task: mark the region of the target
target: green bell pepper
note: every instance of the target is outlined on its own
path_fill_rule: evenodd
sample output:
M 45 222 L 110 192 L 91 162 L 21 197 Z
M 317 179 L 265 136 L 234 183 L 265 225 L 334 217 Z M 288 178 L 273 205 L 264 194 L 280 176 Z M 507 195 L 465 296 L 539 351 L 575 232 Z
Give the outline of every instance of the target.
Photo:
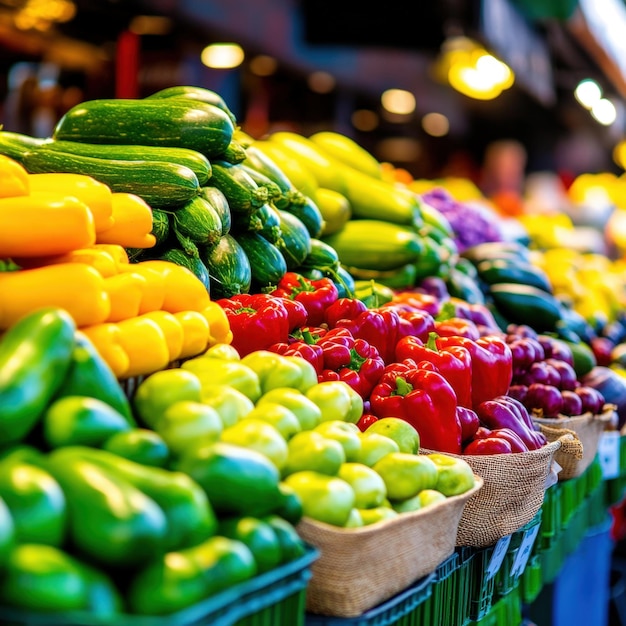
M 243 357 L 241 363 L 253 370 L 259 378 L 262 395 L 277 387 L 290 387 L 303 392 L 318 383 L 317 374 L 313 365 L 302 357 L 282 355 L 268 350 L 256 350 Z
M 106 440 L 102 446 L 103 449 L 135 462 L 154 467 L 165 467 L 170 458 L 169 448 L 161 436 L 153 430 L 141 428 L 131 428 L 130 430 L 122 431 L 114 434 Z

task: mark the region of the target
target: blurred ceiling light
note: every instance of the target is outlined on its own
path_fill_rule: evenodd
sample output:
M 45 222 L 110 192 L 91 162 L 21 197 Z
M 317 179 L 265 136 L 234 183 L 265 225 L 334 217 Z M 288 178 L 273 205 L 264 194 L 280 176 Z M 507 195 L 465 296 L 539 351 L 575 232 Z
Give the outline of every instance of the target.
M 76 15 L 76 7 L 72 0 L 27 0 L 20 9 L 15 12 L 13 19 L 15 26 L 21 30 L 27 30 L 31 29 L 42 30 L 47 30 L 54 23 L 61 23 L 69 21 Z
M 365 109 L 361 109 L 353 112 L 351 119 L 352 124 L 357 130 L 364 131 L 371 131 L 378 127 L 379 123 L 379 116 L 373 111 Z
M 334 77 L 329 73 L 322 71 L 317 71 L 312 73 L 308 76 L 307 83 L 312 92 L 319 93 L 329 93 L 335 88 L 336 82 Z
M 496 98 L 502 91 L 511 87 L 514 83 L 514 74 L 510 67 L 489 53 L 478 43 L 466 37 L 455 37 L 447 40 L 442 47 L 442 53 L 435 67 L 436 74 L 441 78 L 448 81 L 453 88 L 463 94 L 476 99 L 485 100 Z
M 204 65 L 210 68 L 219 69 L 232 69 L 238 67 L 244 61 L 244 52 L 240 45 L 235 43 L 216 43 L 209 45 L 202 50 L 201 56 L 201 60 Z
M 139 35 L 165 35 L 172 29 L 172 22 L 170 18 L 161 16 L 138 15 L 133 18 L 130 23 L 129 28 L 130 31 Z
M 258 55 L 251 59 L 249 64 L 249 68 L 252 73 L 258 76 L 270 76 L 276 72 L 278 64 L 276 59 L 268 55 Z
M 382 140 L 377 147 L 377 154 L 379 154 L 381 160 L 392 162 L 411 162 L 416 160 L 419 156 L 421 152 L 421 145 L 417 140 L 406 137 L 396 137 Z
M 449 119 L 444 115 L 439 113 L 433 112 L 425 115 L 422 119 L 422 127 L 427 134 L 436 137 L 441 137 L 447 135 L 449 131 Z
M 602 96 L 602 90 L 596 81 L 592 79 L 585 79 L 580 81 L 575 89 L 574 93 L 575 97 L 581 105 L 588 109 L 592 108 L 594 104 L 600 100 Z
M 617 113 L 615 105 L 610 100 L 605 98 L 601 98 L 591 107 L 591 115 L 602 125 L 608 126 L 614 123 L 617 117 Z
M 416 107 L 416 102 L 415 97 L 411 92 L 400 89 L 388 89 L 381 95 L 381 103 L 384 109 L 391 113 L 401 115 L 408 115 L 414 112 Z

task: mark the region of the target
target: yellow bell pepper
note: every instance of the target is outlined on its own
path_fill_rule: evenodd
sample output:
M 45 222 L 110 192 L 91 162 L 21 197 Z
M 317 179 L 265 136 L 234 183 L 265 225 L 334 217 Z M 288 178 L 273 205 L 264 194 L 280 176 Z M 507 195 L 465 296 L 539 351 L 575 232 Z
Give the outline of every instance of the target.
M 233 335 L 228 318 L 225 311 L 222 306 L 215 301 L 210 301 L 201 311 L 202 315 L 206 318 L 209 324 L 209 338 L 207 344 L 207 348 L 219 343 L 230 344 L 233 339 Z
M 211 303 L 209 294 L 203 283 L 187 268 L 172 262 L 161 260 L 147 260 L 142 262 L 143 265 L 161 272 L 165 282 L 165 294 L 162 309 L 172 313 L 188 310 L 201 311 Z
M 120 331 L 120 344 L 129 357 L 130 364 L 128 369 L 122 377 L 127 378 L 143 375 L 148 375 L 164 368 L 170 363 L 169 350 L 166 337 L 162 329 L 156 321 L 143 315 L 118 322 L 117 326 Z
M 124 264 L 128 264 L 130 261 L 126 249 L 122 246 L 118 244 L 113 244 L 95 243 L 92 247 L 97 250 L 101 250 L 109 253 L 113 258 L 118 265 Z
M 116 322 L 139 315 L 139 311 L 145 288 L 146 280 L 141 274 L 133 272 L 123 272 L 104 279 L 104 287 L 108 295 L 111 304 L 110 309 L 110 313 L 105 321 L 110 322 Z
M 145 281 L 142 286 L 143 292 L 138 313 L 139 315 L 153 311 L 162 310 L 165 294 L 165 279 L 162 273 L 153 268 L 144 265 L 142 262 L 117 265 L 120 273 L 129 273 L 138 274 L 144 277 Z
M 0 155 L 0 198 L 23 196 L 30 194 L 29 175 L 25 168 L 18 162 L 5 155 Z
M 170 363 L 180 358 L 182 351 L 184 340 L 184 332 L 181 324 L 175 315 L 162 310 L 160 311 L 154 311 L 147 313 L 143 316 L 156 322 L 162 330 L 165 337 L 168 349 Z
M 91 341 L 99 353 L 110 367 L 116 377 L 120 379 L 124 377 L 128 371 L 130 366 L 130 359 L 121 343 L 121 332 L 117 324 L 111 323 L 101 323 L 80 328 L 80 329 Z
M 118 273 L 118 268 L 114 258 L 107 251 L 89 247 L 74 250 L 65 254 L 59 255 L 36 257 L 13 257 L 13 261 L 22 269 L 30 269 L 43 266 L 64 263 L 82 263 L 93 267 L 105 278 L 112 276 Z
M 55 306 L 67 310 L 74 319 L 78 327 L 100 323 L 106 320 L 110 312 L 111 304 L 101 275 L 91 266 L 79 263 L 63 263 L 31 269 L 6 272 L 0 272 L 0 328 L 5 329 L 11 326 L 22 316 L 44 306 Z
M 112 194 L 112 215 L 114 223 L 109 229 L 98 231 L 96 239 L 98 243 L 118 244 L 130 248 L 152 248 L 156 243 L 156 237 L 151 233 L 153 225 L 152 218 L 152 209 L 145 200 L 135 194 L 116 192 Z
M 96 233 L 109 228 L 113 225 L 111 190 L 108 186 L 87 175 L 56 172 L 52 173 L 29 174 L 29 182 L 31 194 L 45 192 L 73 196 L 84 202 L 92 213 Z
M 178 358 L 184 359 L 201 354 L 206 350 L 210 339 L 210 328 L 208 319 L 202 313 L 194 311 L 183 311 L 173 314 L 180 324 L 183 331 L 183 344 Z
M 75 249 L 92 245 L 95 241 L 95 234 L 93 217 L 86 204 L 74 197 L 42 192 L 34 195 L 0 198 L 0 257 L 25 257 L 63 254 Z

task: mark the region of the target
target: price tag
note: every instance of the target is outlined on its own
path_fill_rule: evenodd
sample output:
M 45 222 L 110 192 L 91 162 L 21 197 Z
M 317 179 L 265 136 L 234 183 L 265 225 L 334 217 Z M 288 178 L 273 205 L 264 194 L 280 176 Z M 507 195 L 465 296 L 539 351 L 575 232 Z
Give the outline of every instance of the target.
M 519 577 L 523 572 L 525 568 L 540 528 L 540 524 L 536 524 L 535 526 L 525 533 L 512 566 L 511 573 L 512 577 Z
M 486 580 L 490 580 L 499 570 L 502 564 L 511 540 L 511 534 L 499 539 L 495 545 L 486 571 Z
M 619 476 L 620 462 L 620 436 L 618 431 L 603 431 L 600 437 L 598 445 L 598 453 L 602 470 L 603 480 L 615 478 Z

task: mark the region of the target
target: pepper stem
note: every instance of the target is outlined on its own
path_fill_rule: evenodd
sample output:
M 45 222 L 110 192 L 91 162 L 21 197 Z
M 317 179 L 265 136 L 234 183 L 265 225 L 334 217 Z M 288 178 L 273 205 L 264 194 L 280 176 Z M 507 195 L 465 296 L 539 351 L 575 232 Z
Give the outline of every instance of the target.
M 439 336 L 436 332 L 432 331 L 430 332 L 429 333 L 428 340 L 426 346 L 427 348 L 436 352 L 439 352 L 438 345 L 437 347 L 436 340 Z
M 399 375 L 396 379 L 396 389 L 393 395 L 405 396 L 413 390 L 413 386 L 407 381 Z

